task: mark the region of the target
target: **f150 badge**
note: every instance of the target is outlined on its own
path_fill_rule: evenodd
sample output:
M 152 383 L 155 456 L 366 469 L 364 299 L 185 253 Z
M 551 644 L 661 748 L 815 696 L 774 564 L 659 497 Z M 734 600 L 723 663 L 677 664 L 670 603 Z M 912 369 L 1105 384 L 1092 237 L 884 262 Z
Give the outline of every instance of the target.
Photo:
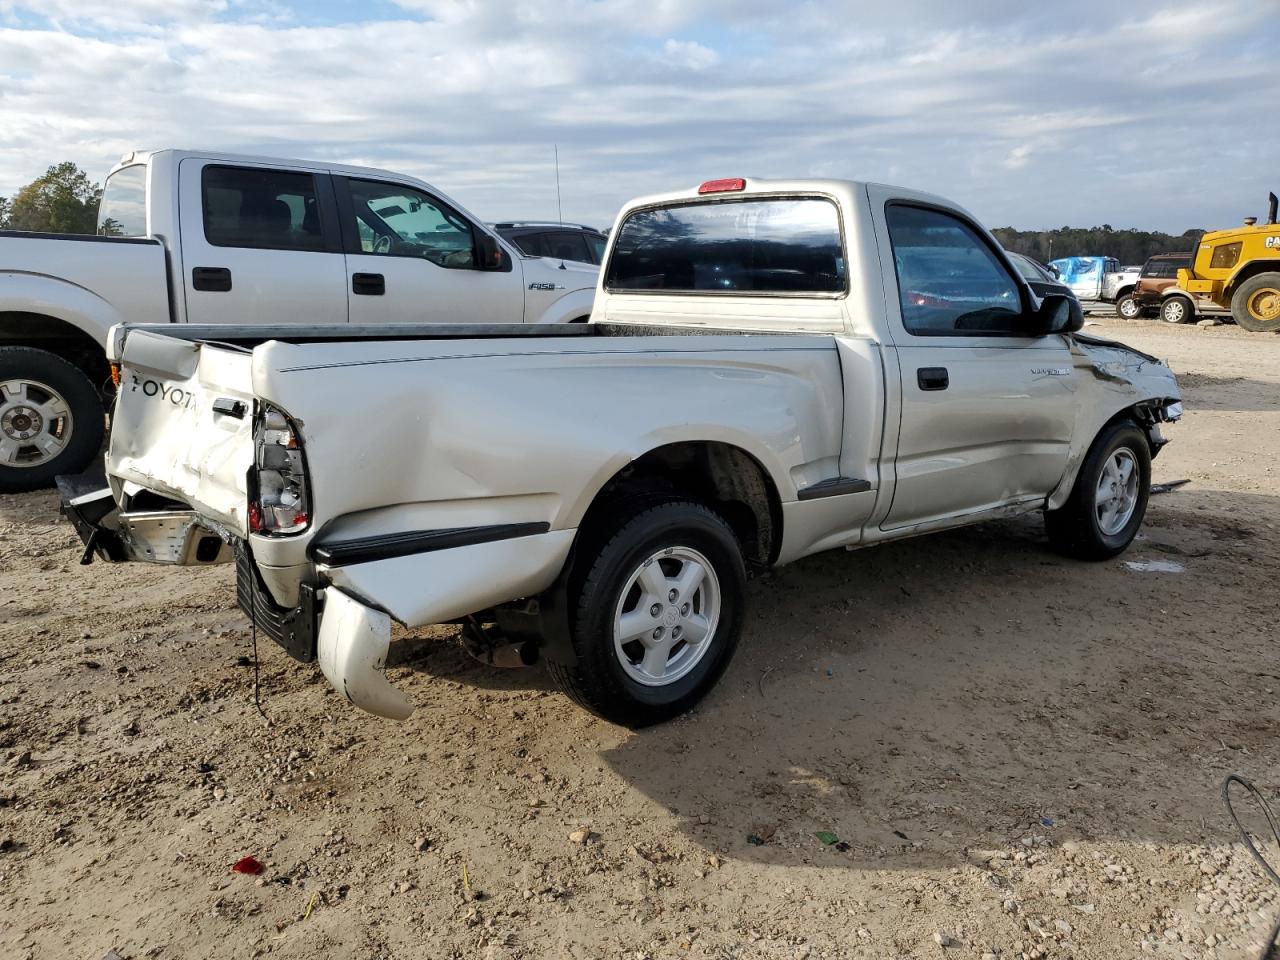
M 528 284 L 528 290 L 552 291 L 565 289 L 565 285 L 559 285 L 552 282 L 539 282 L 535 281 Z

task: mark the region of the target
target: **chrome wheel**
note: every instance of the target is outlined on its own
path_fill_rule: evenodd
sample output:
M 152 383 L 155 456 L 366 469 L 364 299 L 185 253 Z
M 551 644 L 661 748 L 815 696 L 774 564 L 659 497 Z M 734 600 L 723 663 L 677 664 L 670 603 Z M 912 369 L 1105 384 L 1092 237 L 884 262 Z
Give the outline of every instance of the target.
M 1117 312 L 1122 318 L 1129 319 L 1133 319 L 1137 317 L 1141 309 L 1138 303 L 1130 297 L 1126 297 L 1120 301 Z
M 703 658 L 713 643 L 721 612 L 721 593 L 718 579 L 710 562 L 699 551 L 686 547 L 669 547 L 649 556 L 631 575 L 622 590 L 613 618 L 614 652 L 626 676 L 645 686 L 661 686 L 674 683 L 689 673 Z
M 73 422 L 69 405 L 59 393 L 47 385 L 34 381 L 16 379 L 0 382 L 0 466 L 18 468 L 38 467 L 59 455 L 66 447 L 72 436 Z
M 1139 471 L 1134 453 L 1126 447 L 1119 447 L 1111 455 L 1106 462 L 1100 475 L 1095 498 L 1096 517 L 1100 531 L 1107 536 L 1115 536 L 1128 524 L 1133 515 L 1138 503 Z
M 1170 323 L 1177 324 L 1183 323 L 1187 318 L 1188 312 L 1184 303 L 1181 298 L 1173 298 L 1165 302 L 1162 309 L 1162 316 L 1165 321 Z

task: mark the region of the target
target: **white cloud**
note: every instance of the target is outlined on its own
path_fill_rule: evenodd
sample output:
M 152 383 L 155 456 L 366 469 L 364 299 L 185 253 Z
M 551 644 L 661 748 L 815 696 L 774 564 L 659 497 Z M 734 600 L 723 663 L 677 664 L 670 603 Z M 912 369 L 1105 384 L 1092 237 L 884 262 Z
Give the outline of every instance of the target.
M 670 37 L 663 45 L 664 61 L 670 65 L 695 71 L 704 70 L 717 64 L 720 60 L 719 54 L 714 50 L 695 41 L 681 41 Z
M 388 20 L 334 26 L 313 23 L 309 7 L 273 8 L 264 20 L 257 5 L 209 0 L 0 0 L 0 194 L 7 194 L 55 161 L 72 158 L 98 177 L 126 149 L 167 145 L 200 146 L 375 164 L 425 176 L 486 218 L 548 216 L 555 210 L 552 145 L 559 144 L 566 218 L 604 224 L 626 198 L 728 175 L 865 177 L 950 194 L 993 224 L 1032 226 L 1101 222 L 1173 229 L 1232 222 L 1259 206 L 1269 183 L 1261 158 L 1280 154 L 1280 134 L 1258 118 L 1258 104 L 1275 100 L 1275 22 L 1248 0 L 1174 3 L 1119 19 L 1104 0 L 1079 0 L 1072 11 L 992 0 L 901 0 L 893 5 L 712 0 L 399 0 Z M 1212 170 L 1217 190 L 1179 190 Z

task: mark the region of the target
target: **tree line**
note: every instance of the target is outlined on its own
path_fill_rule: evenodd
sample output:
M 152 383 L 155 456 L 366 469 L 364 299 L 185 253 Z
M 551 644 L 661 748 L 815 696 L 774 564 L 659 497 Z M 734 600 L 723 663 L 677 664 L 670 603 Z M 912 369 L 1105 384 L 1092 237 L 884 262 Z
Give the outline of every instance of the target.
M 99 203 L 102 193 L 102 186 L 95 183 L 74 163 L 68 161 L 48 167 L 46 173 L 20 189 L 11 197 L 0 196 L 0 229 L 55 233 L 92 234 L 96 231 Z
M 67 161 L 49 167 L 44 174 L 20 189 L 10 198 L 0 196 L 0 229 L 57 233 L 91 234 L 95 232 L 102 188 L 74 163 Z M 1085 228 L 1062 227 L 1052 231 L 1023 231 L 1007 226 L 991 231 L 1005 248 L 1045 262 L 1059 257 L 1093 255 L 1114 257 L 1124 264 L 1141 264 L 1153 254 L 1192 251 L 1204 230 L 1188 230 L 1178 236 L 1132 229 L 1116 230 L 1107 223 L 1099 227 Z
M 1107 223 L 1099 227 L 1085 228 L 1064 227 L 1046 231 L 1024 231 L 1009 227 L 996 228 L 992 232 L 1005 249 L 1028 256 L 1045 263 L 1053 259 L 1070 256 L 1113 256 L 1124 265 L 1141 265 L 1151 256 L 1162 253 L 1192 252 L 1205 230 L 1191 229 L 1177 235 L 1131 229 L 1115 230 Z

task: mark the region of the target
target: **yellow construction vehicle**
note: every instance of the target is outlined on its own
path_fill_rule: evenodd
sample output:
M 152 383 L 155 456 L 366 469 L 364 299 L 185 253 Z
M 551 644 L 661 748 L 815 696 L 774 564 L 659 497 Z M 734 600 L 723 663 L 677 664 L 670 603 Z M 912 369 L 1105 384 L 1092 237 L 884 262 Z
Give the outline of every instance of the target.
M 1258 224 L 1255 217 L 1245 218 L 1243 227 L 1205 233 L 1201 240 L 1190 267 L 1178 270 L 1178 286 L 1187 293 L 1208 299 L 1224 309 L 1229 309 L 1240 328 L 1255 332 L 1280 332 L 1280 226 L 1277 222 L 1277 196 L 1272 192 L 1269 196 L 1269 215 L 1266 224 Z

